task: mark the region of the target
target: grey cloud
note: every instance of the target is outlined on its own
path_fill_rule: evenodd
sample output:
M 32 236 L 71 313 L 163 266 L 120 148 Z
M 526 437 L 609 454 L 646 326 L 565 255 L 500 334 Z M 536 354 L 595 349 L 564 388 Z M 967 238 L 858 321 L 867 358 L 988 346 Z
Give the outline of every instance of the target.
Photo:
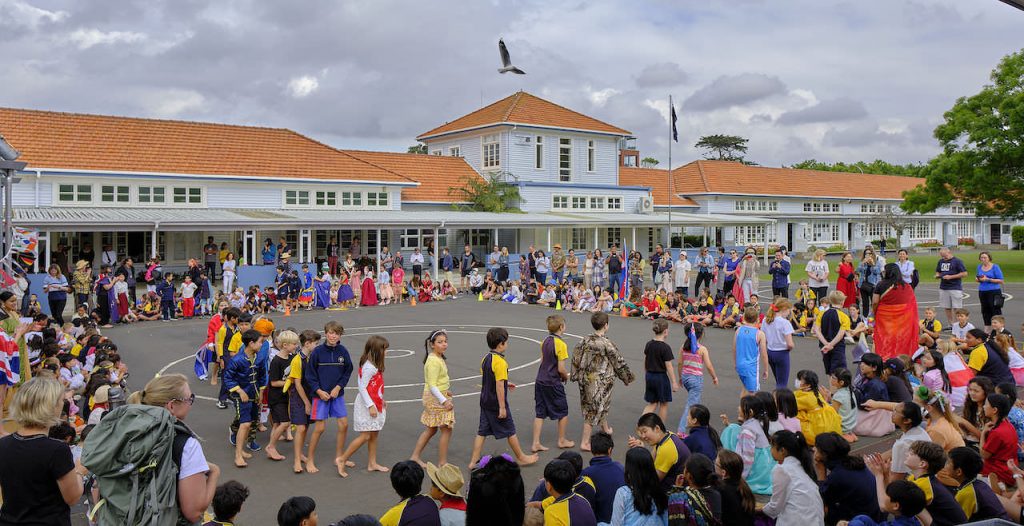
M 683 84 L 688 80 L 688 76 L 678 63 L 670 62 L 663 62 L 649 65 L 642 69 L 635 79 L 635 83 L 639 88 L 670 87 Z
M 720 77 L 706 86 L 698 90 L 686 100 L 683 105 L 684 109 L 692 111 L 710 111 L 735 106 L 739 106 L 785 92 L 787 87 L 779 78 L 762 74 L 750 73 L 745 73 L 737 75 Z
M 833 122 L 856 120 L 867 116 L 868 112 L 860 102 L 847 98 L 825 100 L 807 108 L 785 112 L 776 120 L 779 125 L 795 125 L 812 123 Z
M 858 148 L 881 144 L 893 145 L 908 144 L 908 136 L 903 133 L 891 133 L 880 130 L 877 123 L 865 122 L 841 128 L 832 128 L 824 135 L 823 142 L 827 146 Z
M 755 114 L 750 117 L 749 122 L 751 124 L 771 123 L 773 120 L 772 116 L 768 114 Z

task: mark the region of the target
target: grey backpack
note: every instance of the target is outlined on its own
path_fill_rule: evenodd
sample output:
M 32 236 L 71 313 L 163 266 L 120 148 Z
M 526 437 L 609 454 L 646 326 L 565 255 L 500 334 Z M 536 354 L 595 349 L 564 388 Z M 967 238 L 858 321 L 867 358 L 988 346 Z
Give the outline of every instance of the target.
M 126 405 L 109 411 L 88 436 L 83 448 L 82 463 L 96 479 L 101 497 L 89 514 L 91 519 L 101 526 L 114 525 L 174 526 L 180 524 L 190 524 L 180 513 L 177 500 L 177 487 L 179 468 L 185 443 L 194 434 L 163 407 L 139 405 Z

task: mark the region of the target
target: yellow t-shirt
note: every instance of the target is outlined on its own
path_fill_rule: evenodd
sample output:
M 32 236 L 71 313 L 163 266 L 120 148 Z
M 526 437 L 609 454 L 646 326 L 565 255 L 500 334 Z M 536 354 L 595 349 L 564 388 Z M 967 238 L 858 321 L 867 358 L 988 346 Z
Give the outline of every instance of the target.
M 983 343 L 971 351 L 968 363 L 968 367 L 975 370 L 980 371 L 988 361 L 988 353 L 987 348 Z
M 836 309 L 838 312 L 841 330 L 847 331 L 851 330 L 851 320 L 847 314 L 841 309 Z M 825 311 L 817 308 L 815 308 L 814 323 L 816 326 L 820 326 L 821 319 Z
M 927 329 L 933 332 L 941 332 L 943 327 L 941 323 L 938 319 L 933 319 L 931 323 L 931 328 Z M 923 319 L 919 322 L 922 329 L 928 328 L 926 327 L 927 320 Z

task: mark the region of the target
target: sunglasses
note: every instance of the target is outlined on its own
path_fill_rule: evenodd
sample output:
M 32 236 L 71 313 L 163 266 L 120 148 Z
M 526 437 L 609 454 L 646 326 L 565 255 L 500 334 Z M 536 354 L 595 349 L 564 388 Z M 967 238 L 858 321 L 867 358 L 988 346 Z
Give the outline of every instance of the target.
M 174 402 L 179 402 L 186 403 L 191 406 L 192 404 L 193 406 L 196 396 L 193 392 L 187 399 L 177 398 L 172 398 L 171 401 Z
M 481 469 L 485 467 L 488 463 L 496 457 L 491 455 L 485 455 L 479 460 L 477 465 L 477 469 Z M 499 456 L 509 462 L 515 463 L 515 459 L 509 453 L 504 453 Z

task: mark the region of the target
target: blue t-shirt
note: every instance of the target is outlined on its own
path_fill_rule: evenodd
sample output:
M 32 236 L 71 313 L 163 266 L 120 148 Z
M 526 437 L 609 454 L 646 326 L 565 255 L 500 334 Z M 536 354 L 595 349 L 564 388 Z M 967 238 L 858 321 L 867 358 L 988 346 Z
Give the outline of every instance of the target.
M 948 260 L 940 259 L 937 264 L 936 271 L 940 276 L 954 275 L 967 271 L 963 261 L 956 257 L 953 257 Z M 939 286 L 940 290 L 962 290 L 962 278 L 947 280 L 941 278 Z
M 976 275 L 979 277 L 984 276 L 990 279 L 996 279 L 1003 280 L 1003 275 L 998 264 L 993 264 L 991 268 L 987 271 L 983 270 L 980 264 L 977 267 Z M 987 281 L 980 281 L 978 288 L 979 292 L 990 291 L 996 291 L 1001 290 L 1001 284 Z

